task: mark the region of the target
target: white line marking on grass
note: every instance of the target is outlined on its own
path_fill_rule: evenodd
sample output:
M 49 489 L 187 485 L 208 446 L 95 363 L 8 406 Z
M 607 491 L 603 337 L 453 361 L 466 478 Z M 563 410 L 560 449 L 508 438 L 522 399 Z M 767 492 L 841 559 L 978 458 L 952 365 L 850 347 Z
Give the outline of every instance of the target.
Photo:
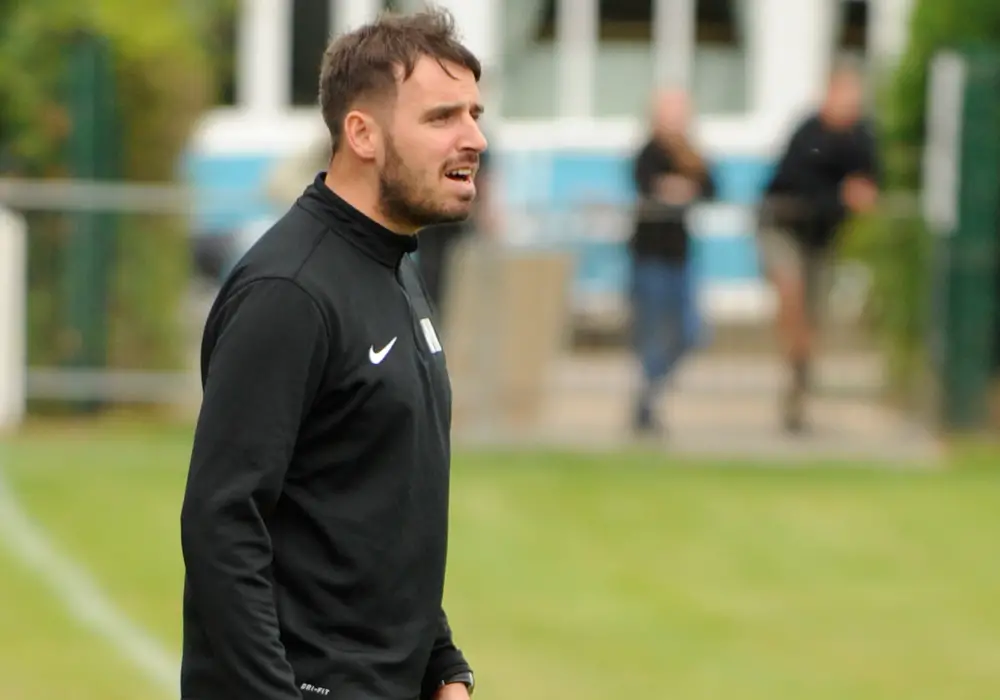
M 130 662 L 150 680 L 173 698 L 179 697 L 179 664 L 156 640 L 126 617 L 108 598 L 89 574 L 70 559 L 59 552 L 40 526 L 35 523 L 18 502 L 1 469 L 0 472 L 0 543 L 41 578 L 74 618 L 104 638 L 122 657 Z

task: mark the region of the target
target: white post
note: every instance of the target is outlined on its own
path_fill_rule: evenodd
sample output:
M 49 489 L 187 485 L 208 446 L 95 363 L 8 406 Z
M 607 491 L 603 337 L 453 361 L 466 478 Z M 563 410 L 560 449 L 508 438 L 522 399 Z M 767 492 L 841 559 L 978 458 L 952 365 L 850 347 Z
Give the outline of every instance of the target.
M 868 0 L 869 10 L 868 43 L 868 52 L 871 61 L 878 73 L 882 74 L 893 69 L 906 48 L 909 32 L 909 26 L 914 0 Z
M 24 219 L 0 206 L 0 432 L 18 428 L 25 414 L 26 340 L 26 293 L 27 229 Z
M 383 9 L 383 0 L 328 0 L 331 5 L 331 17 L 332 21 L 331 32 L 335 34 L 346 33 L 373 21 Z
M 653 13 L 653 41 L 654 75 L 657 85 L 686 90 L 690 90 L 693 72 L 696 37 L 696 0 L 654 0 Z
M 292 11 L 291 0 L 241 0 L 237 58 L 237 103 L 252 112 L 271 114 L 289 108 L 291 90 L 291 28 Z
M 825 86 L 834 51 L 837 32 L 840 26 L 840 0 L 756 0 L 749 15 L 751 75 L 754 101 L 757 114 L 775 133 L 779 140 L 786 138 L 792 121 L 801 118 L 806 111 L 817 107 Z
M 454 19 L 463 44 L 476 55 L 482 65 L 483 71 L 482 89 L 487 110 L 486 118 L 492 121 L 499 118 L 501 112 L 500 77 L 502 58 L 502 16 L 500 0 L 436 0 L 433 4 L 449 11 Z
M 599 38 L 599 8 L 597 0 L 557 0 L 556 25 L 558 113 L 562 118 L 581 119 L 590 118 L 593 114 L 593 95 L 596 78 L 596 62 Z
M 502 19 L 499 0 L 436 0 L 432 4 L 447 10 L 453 17 L 464 45 L 474 53 L 483 65 L 484 69 L 493 69 L 500 59 L 501 38 L 499 24 Z
M 958 202 L 961 162 L 962 125 L 967 75 L 967 68 L 963 59 L 953 52 L 941 51 L 931 59 L 926 102 L 926 134 L 923 158 L 923 188 L 921 201 L 924 218 L 934 232 L 946 236 L 953 233 L 958 224 Z

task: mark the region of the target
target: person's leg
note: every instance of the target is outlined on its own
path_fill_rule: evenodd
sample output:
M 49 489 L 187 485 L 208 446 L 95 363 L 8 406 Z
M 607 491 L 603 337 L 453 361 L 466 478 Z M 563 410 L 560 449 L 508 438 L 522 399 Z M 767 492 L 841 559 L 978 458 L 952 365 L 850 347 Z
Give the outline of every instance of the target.
M 668 348 L 670 331 L 668 320 L 669 284 L 664 265 L 655 261 L 639 260 L 633 264 L 631 293 L 633 348 L 641 367 L 642 377 L 634 408 L 633 427 L 639 432 L 654 432 L 661 429 L 655 408 L 663 381 L 669 368 Z
M 662 310 L 666 341 L 663 381 L 668 381 L 682 359 L 696 344 L 699 330 L 697 311 L 694 307 L 689 270 L 686 264 L 673 264 L 664 267 L 664 297 Z
M 699 305 L 698 288 L 696 274 L 690 261 L 683 265 L 681 270 L 682 280 L 683 310 L 682 308 L 683 328 L 686 352 L 706 344 L 709 340 L 708 329 L 704 323 Z
M 817 340 L 827 299 L 831 288 L 832 281 L 831 277 L 832 269 L 827 251 L 821 250 L 804 250 L 803 255 L 803 265 L 805 309 L 806 323 L 809 329 L 811 342 L 810 347 L 810 360 L 815 357 Z
M 780 229 L 766 229 L 760 233 L 760 251 L 765 273 L 774 287 L 777 298 L 777 327 L 783 353 L 788 362 L 792 375 L 784 407 L 784 421 L 786 429 L 795 432 L 802 430 L 805 394 L 808 384 L 813 345 L 813 333 L 808 313 L 807 274 L 805 260 L 802 249 L 788 232 Z

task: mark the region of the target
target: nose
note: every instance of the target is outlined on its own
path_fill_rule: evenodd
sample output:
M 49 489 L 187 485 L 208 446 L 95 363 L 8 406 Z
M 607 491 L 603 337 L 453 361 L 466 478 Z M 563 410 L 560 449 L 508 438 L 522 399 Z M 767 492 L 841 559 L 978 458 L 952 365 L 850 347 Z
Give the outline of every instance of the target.
M 488 142 L 480 127 L 478 122 L 475 127 L 476 138 L 475 145 L 476 149 L 480 152 L 484 152 L 488 146 Z
M 470 118 L 469 122 L 470 126 L 467 132 L 465 149 L 476 151 L 478 153 L 484 152 L 488 146 L 488 142 L 483 133 L 477 121 Z

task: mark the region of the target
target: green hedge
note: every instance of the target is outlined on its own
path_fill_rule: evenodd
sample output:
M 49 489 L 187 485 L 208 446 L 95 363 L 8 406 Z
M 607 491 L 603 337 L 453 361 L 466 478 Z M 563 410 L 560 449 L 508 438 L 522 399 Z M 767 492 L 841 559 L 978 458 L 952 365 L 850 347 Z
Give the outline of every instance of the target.
M 132 182 L 169 183 L 176 180 L 178 162 L 196 120 L 211 102 L 215 90 L 213 40 L 207 28 L 228 3 L 167 0 L 51 0 L 31 3 L 0 0 L 0 137 L 8 169 L 27 177 L 61 177 L 69 174 L 67 152 L 71 126 L 65 88 L 70 41 L 81 31 L 102 38 L 112 55 L 116 118 L 121 141 L 115 155 L 121 177 Z M 154 215 L 113 216 L 116 224 L 111 244 L 114 274 L 110 286 L 107 364 L 114 367 L 151 369 L 176 368 L 181 357 L 177 310 L 188 281 L 189 252 L 186 218 Z M 73 352 L 73 340 L 66 338 L 62 278 L 66 264 L 67 215 L 56 213 L 31 213 L 29 247 L 29 363 L 57 365 Z
M 922 181 L 921 170 L 925 128 L 927 84 L 930 61 L 939 50 L 976 42 L 1000 42 L 1000 4 L 993 0 L 916 0 L 912 14 L 907 50 L 891 75 L 877 77 L 877 109 L 889 201 L 882 214 L 855 222 L 852 233 L 852 250 L 869 261 L 875 273 L 872 318 L 885 346 L 893 389 L 907 391 L 925 366 L 930 314 L 930 282 L 932 239 L 920 220 L 919 195 Z

